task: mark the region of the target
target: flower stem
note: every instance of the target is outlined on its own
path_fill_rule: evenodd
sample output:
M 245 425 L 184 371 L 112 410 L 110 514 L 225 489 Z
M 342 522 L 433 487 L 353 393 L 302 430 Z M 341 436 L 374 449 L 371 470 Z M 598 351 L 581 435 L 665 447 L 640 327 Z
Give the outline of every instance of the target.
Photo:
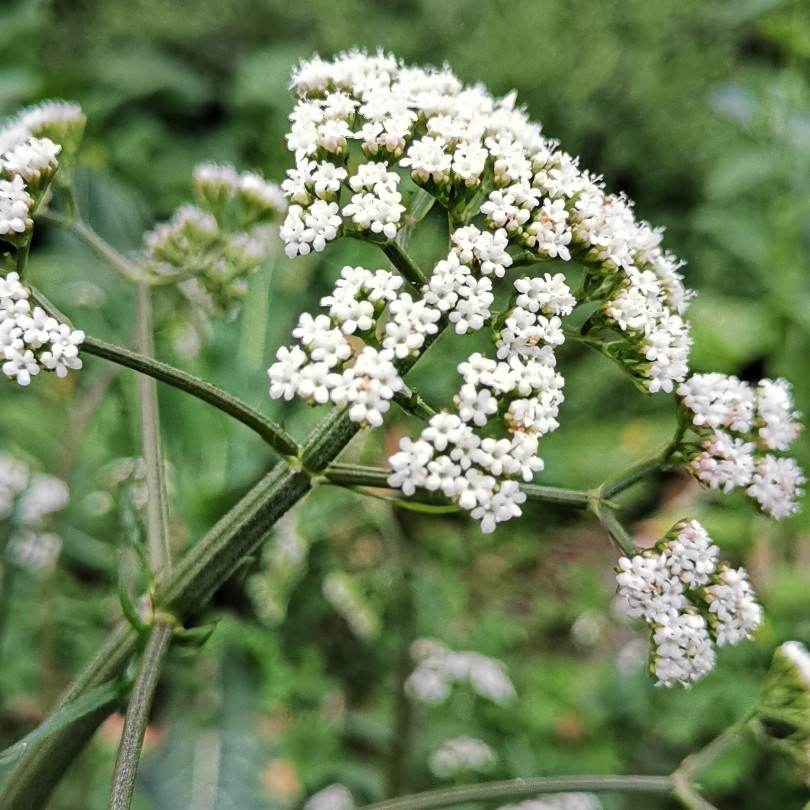
M 654 457 L 635 464 L 602 484 L 599 490 L 602 497 L 609 499 L 623 491 L 652 472 L 660 470 L 664 462 L 664 454 L 659 454 Z
M 631 557 L 636 553 L 636 548 L 630 536 L 613 510 L 607 507 L 603 500 L 592 502 L 591 509 L 615 542 L 624 554 Z
M 399 271 L 406 280 L 419 289 L 428 281 L 420 269 L 399 243 L 395 241 L 391 241 L 381 246 L 382 250 L 391 262 Z
M 528 778 L 446 788 L 396 798 L 365 806 L 362 810 L 431 810 L 473 803 L 485 803 L 504 802 L 545 794 L 579 792 L 606 793 L 673 793 L 673 782 L 670 776 L 569 776 Z
M 297 442 L 276 424 L 234 397 L 209 383 L 161 362 L 128 349 L 88 336 L 82 345 L 82 350 L 137 371 L 195 396 L 245 424 L 281 455 L 285 457 L 297 457 L 301 450 Z
M 340 463 L 333 463 L 327 467 L 323 474 L 329 483 L 349 487 L 368 487 L 392 489 L 388 481 L 391 471 L 384 468 Z M 562 505 L 580 509 L 587 509 L 593 500 L 590 492 L 530 484 L 520 484 L 520 488 L 527 496 L 528 500 Z M 439 496 L 427 492 L 431 503 L 439 502 Z M 440 502 L 446 502 L 442 498 Z
M 416 392 L 407 388 L 394 394 L 394 401 L 405 411 L 423 420 L 427 420 L 436 414 L 436 411 L 421 398 Z
M 738 742 L 740 738 L 740 733 L 752 715 L 753 710 L 747 713 L 743 718 L 736 722 L 698 751 L 687 756 L 680 764 L 672 775 L 676 796 L 688 810 L 716 810 L 716 808 L 697 793 L 691 783 L 693 779 L 709 767 L 712 762 Z
M 71 218 L 53 213 L 47 212 L 39 215 L 44 219 L 69 230 L 103 259 L 124 278 L 131 283 L 148 283 L 148 279 L 138 266 L 120 253 L 90 227 L 78 218 Z
M 138 673 L 130 697 L 121 740 L 117 753 L 108 810 L 129 810 L 132 800 L 140 756 L 154 696 L 163 663 L 170 647 L 173 629 L 169 624 L 155 624 L 152 629 L 148 638 Z
M 147 533 L 150 563 L 153 575 L 159 578 L 166 575 L 171 567 L 171 553 L 168 526 L 168 513 L 167 492 L 157 396 L 157 388 L 155 378 L 144 375 L 138 375 L 138 393 L 141 421 L 142 452 L 146 468 L 147 498 Z M 144 357 L 148 359 L 154 354 L 151 291 L 144 283 L 137 286 L 137 300 L 138 346 Z

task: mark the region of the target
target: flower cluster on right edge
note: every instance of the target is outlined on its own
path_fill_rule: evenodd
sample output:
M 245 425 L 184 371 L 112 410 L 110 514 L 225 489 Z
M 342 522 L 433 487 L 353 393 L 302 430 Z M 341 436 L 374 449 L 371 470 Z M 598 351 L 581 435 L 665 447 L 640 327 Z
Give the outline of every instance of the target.
M 762 615 L 744 568 L 735 569 L 719 561 L 718 549 L 699 522 L 683 520 L 677 523 L 655 547 L 630 558 L 622 556 L 617 567 L 618 594 L 626 601 L 628 615 L 634 618 L 643 618 L 652 630 L 650 668 L 660 686 L 687 685 L 701 678 L 713 668 L 715 661 L 714 645 L 736 644 L 750 636 L 761 625 Z
M 785 379 L 762 379 L 756 388 L 736 377 L 717 373 L 693 375 L 677 389 L 689 430 L 696 434 L 695 442 L 682 442 L 687 469 L 704 485 L 727 493 L 737 488 L 744 488 L 746 495 L 765 513 L 778 520 L 794 514 L 799 508 L 797 501 L 803 494 L 802 486 L 807 480 L 794 458 L 776 456 L 774 452 L 787 451 L 800 431 L 799 414 L 794 408 L 791 386 Z

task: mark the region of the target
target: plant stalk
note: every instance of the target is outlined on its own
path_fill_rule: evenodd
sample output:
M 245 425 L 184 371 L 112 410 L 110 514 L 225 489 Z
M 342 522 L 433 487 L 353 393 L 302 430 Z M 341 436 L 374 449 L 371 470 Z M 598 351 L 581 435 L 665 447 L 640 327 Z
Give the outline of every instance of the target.
M 171 568 L 171 552 L 168 528 L 168 512 L 167 491 L 157 395 L 156 381 L 152 376 L 138 375 L 137 380 L 141 422 L 142 453 L 146 467 L 147 497 L 147 533 L 150 565 L 153 575 L 157 578 L 165 576 Z M 138 341 L 139 349 L 145 358 L 150 359 L 154 353 L 151 290 L 144 283 L 137 286 L 137 303 Z
M 467 804 L 504 802 L 546 794 L 577 792 L 608 793 L 654 793 L 673 794 L 673 779 L 668 776 L 640 776 L 574 776 L 523 778 L 472 785 L 446 788 L 395 798 L 365 806 L 360 810 L 433 810 Z
M 153 626 L 148 639 L 138 673 L 130 697 L 121 740 L 116 757 L 112 787 L 107 810 L 129 810 L 132 801 L 140 756 L 154 696 L 158 683 L 163 663 L 169 650 L 172 637 L 173 629 L 170 625 L 159 623 Z

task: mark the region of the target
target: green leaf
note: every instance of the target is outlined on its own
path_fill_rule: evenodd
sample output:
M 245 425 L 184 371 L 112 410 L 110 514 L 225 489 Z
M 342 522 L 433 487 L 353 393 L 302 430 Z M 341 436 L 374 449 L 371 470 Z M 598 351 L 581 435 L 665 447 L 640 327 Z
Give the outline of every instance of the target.
M 0 753 L 0 774 L 6 768 L 14 764 L 31 744 L 52 734 L 64 728 L 101 707 L 122 698 L 126 690 L 126 685 L 124 681 L 118 680 L 109 682 L 86 693 L 44 720 L 37 728 L 15 744 Z

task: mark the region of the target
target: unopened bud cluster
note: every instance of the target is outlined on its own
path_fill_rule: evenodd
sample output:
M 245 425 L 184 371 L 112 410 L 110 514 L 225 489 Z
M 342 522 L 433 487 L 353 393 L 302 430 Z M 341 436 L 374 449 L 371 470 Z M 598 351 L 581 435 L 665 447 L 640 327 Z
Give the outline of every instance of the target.
M 625 601 L 628 614 L 633 618 L 643 618 L 652 630 L 650 669 L 661 686 L 686 685 L 698 680 L 713 668 L 715 661 L 714 646 L 734 645 L 749 637 L 761 624 L 762 614 L 744 568 L 734 569 L 719 561 L 718 550 L 701 524 L 694 520 L 678 522 L 655 548 L 629 558 L 621 557 L 617 570 L 618 596 Z
M 788 450 L 800 430 L 799 413 L 795 411 L 791 387 L 784 379 L 762 379 L 756 388 L 732 376 L 714 373 L 694 375 L 678 387 L 678 392 L 684 409 L 691 421 L 691 429 L 698 434 L 698 444 L 689 452 L 688 469 L 706 486 L 727 492 L 739 487 L 766 513 L 778 520 L 796 513 L 806 478 L 794 458 L 780 457 L 774 453 Z
M 787 641 L 776 650 L 761 696 L 755 708 L 752 724 L 758 740 L 788 758 L 803 781 L 810 784 L 810 651 L 799 641 Z
M 8 455 L 0 454 L 0 533 L 5 534 L 10 538 L 6 547 L 6 556 L 9 562 L 28 568 L 39 570 L 47 568 L 54 563 L 61 548 L 61 541 L 59 537 L 46 529 L 49 518 L 67 505 L 69 494 L 68 486 L 62 481 L 54 477 L 31 471 L 26 464 Z
M 22 284 L 16 272 L 11 272 L 4 278 L 0 276 L 0 357 L 2 361 L 2 372 L 6 377 L 26 387 L 41 370 L 54 371 L 59 378 L 65 377 L 69 371 L 82 368 L 82 360 L 78 357 L 79 348 L 86 337 L 83 331 L 76 330 L 50 316 L 39 306 L 31 306 L 29 290 Z
M 516 697 L 515 689 L 502 662 L 475 652 L 456 652 L 434 639 L 425 638 L 414 641 L 410 652 L 418 664 L 405 683 L 405 691 L 413 698 L 427 704 L 436 705 L 443 703 L 450 695 L 454 685 L 466 684 L 478 695 L 501 705 L 511 703 Z
M 286 208 L 286 203 L 279 187 L 253 172 L 238 173 L 231 165 L 201 164 L 194 171 L 193 186 L 196 203 L 181 206 L 168 222 L 160 224 L 145 236 L 146 253 L 145 266 L 158 283 L 176 282 L 177 287 L 199 318 L 217 315 L 234 315 L 247 290 L 247 280 L 267 255 L 270 235 L 269 225 L 277 220 Z

